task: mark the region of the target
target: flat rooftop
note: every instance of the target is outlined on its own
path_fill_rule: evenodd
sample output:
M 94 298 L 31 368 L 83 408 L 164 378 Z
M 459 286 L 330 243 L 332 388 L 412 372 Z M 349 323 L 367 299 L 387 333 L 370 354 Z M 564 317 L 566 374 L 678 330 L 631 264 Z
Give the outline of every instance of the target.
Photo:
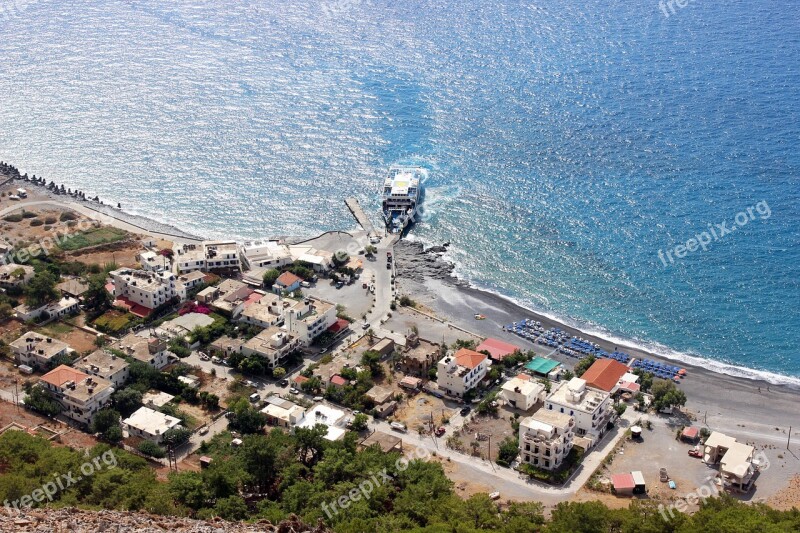
M 141 407 L 128 418 L 122 421 L 124 424 L 152 435 L 162 435 L 167 431 L 179 425 L 180 421 L 178 418 L 170 416 L 146 407 Z
M 550 394 L 546 401 L 569 407 L 571 409 L 590 413 L 594 412 L 605 399 L 609 397 L 609 393 L 586 387 L 585 381 L 579 378 L 574 378 L 567 383 L 563 383 Z
M 74 366 L 78 369 L 96 374 L 107 379 L 111 376 L 128 367 L 128 363 L 124 359 L 101 349 L 95 351 L 78 361 Z
M 23 335 L 11 343 L 12 347 L 17 350 L 35 354 L 39 357 L 48 360 L 64 350 L 69 350 L 69 345 L 59 340 L 36 333 L 31 331 Z

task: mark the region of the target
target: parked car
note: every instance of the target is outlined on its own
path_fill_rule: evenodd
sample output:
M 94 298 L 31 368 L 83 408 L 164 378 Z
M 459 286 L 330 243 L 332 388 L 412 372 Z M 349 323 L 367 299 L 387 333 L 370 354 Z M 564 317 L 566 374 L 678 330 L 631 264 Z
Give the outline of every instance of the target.
M 209 361 L 210 359 L 211 358 L 207 355 L 201 352 L 199 355 L 199 358 L 204 361 Z
M 441 437 L 446 431 L 445 427 L 441 426 L 435 430 L 435 434 L 437 437 Z
M 369 329 L 370 325 L 368 322 L 364 322 L 362 325 L 362 329 L 365 330 Z
M 470 407 L 468 406 L 464 407 L 459 412 L 462 417 L 467 416 L 471 411 Z
M 386 264 L 386 268 L 390 270 L 392 266 L 391 262 L 387 262 Z
M 286 379 L 281 379 L 279 383 L 281 387 L 286 387 L 289 385 L 289 381 Z
M 335 288 L 337 289 L 341 289 L 344 285 L 344 282 L 340 281 L 339 281 L 335 284 Z
M 291 388 L 290 389 L 290 393 L 295 395 L 300 393 L 300 392 L 297 388 L 293 387 Z
M 254 382 L 250 380 L 246 380 L 245 383 L 248 386 L 253 388 L 257 388 L 257 384 Z
M 211 359 L 211 362 L 215 364 L 219 364 L 221 363 L 221 359 L 219 357 L 215 356 L 214 355 Z
M 322 396 L 315 396 L 313 399 L 314 402 L 320 402 L 324 400 L 324 397 Z
M 407 430 L 405 425 L 401 423 L 397 422 L 392 422 L 390 425 L 391 429 L 397 431 L 402 432 L 406 432 Z
M 209 432 L 209 428 L 207 426 L 203 426 L 199 429 L 198 433 L 201 435 L 205 435 Z
M 695 448 L 688 450 L 688 455 L 693 457 L 700 458 L 704 455 L 703 454 L 699 449 L 693 449 Z
M 490 499 L 494 500 L 498 500 L 500 497 L 500 492 L 498 491 L 496 491 L 489 494 Z
M 250 402 L 255 403 L 259 401 L 260 400 L 260 396 L 258 393 L 254 393 L 249 396 Z

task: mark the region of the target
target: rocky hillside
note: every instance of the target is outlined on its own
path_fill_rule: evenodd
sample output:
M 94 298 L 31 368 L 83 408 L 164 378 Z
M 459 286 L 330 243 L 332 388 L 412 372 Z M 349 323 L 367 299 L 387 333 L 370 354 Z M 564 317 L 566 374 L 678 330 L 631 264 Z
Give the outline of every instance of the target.
M 5 509 L 0 512 L 0 532 L 49 532 L 94 533 L 98 532 L 113 533 L 146 533 L 167 531 L 181 533 L 254 533 L 258 532 L 293 533 L 309 532 L 314 533 L 332 533 L 332 530 L 323 525 L 308 526 L 295 516 L 291 516 L 277 525 L 262 521 L 250 524 L 230 522 L 219 519 L 208 521 L 153 515 L 147 513 L 108 511 L 88 511 L 72 508 L 62 509 L 32 509 L 21 512 Z

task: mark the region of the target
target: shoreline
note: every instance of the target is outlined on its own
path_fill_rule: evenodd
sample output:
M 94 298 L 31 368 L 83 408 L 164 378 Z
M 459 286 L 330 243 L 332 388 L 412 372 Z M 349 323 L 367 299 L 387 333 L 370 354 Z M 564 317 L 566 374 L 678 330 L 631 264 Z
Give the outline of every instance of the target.
M 424 249 L 421 242 L 403 241 L 395 247 L 398 264 L 398 282 L 401 294 L 408 294 L 411 298 L 429 308 L 439 317 L 465 329 L 486 336 L 494 337 L 516 345 L 525 350 L 536 347 L 536 351 L 571 366 L 579 360 L 557 352 L 552 354 L 553 348 L 535 344 L 500 327 L 525 318 L 541 321 L 544 328 L 558 327 L 574 335 L 598 344 L 608 352 L 618 347 L 633 357 L 651 359 L 678 365 L 676 360 L 629 343 L 604 338 L 600 335 L 589 333 L 555 318 L 532 310 L 505 296 L 476 287 L 452 275 L 454 266 L 442 259 L 443 248 Z M 739 421 L 750 427 L 760 425 L 776 434 L 775 427 L 800 426 L 800 414 L 797 409 L 797 402 L 800 397 L 800 388 L 789 383 L 773 383 L 759 377 L 731 375 L 702 364 L 704 360 L 697 362 L 679 361 L 680 366 L 687 369 L 687 376 L 679 385 L 688 397 L 686 408 L 697 413 L 700 423 L 722 427 L 732 433 L 741 432 Z M 474 320 L 474 313 L 485 314 L 486 320 Z M 786 436 L 773 440 L 786 442 Z
M 454 265 L 442 257 L 447 251 L 446 246 L 425 247 L 420 240 L 400 240 L 394 250 L 398 260 L 398 284 L 401 290 L 432 309 L 437 315 L 462 329 L 486 336 L 496 337 L 526 349 L 552 350 L 502 330 L 501 326 L 525 318 L 539 320 L 545 328 L 557 327 L 595 343 L 610 352 L 618 346 L 635 358 L 643 357 L 673 364 L 678 363 L 688 371 L 688 377 L 680 383 L 688 398 L 687 407 L 700 412 L 707 411 L 721 416 L 720 403 L 723 398 L 729 405 L 727 414 L 738 412 L 752 419 L 756 406 L 768 401 L 769 407 L 762 415 L 783 425 L 790 418 L 785 414 L 797 412 L 796 403 L 800 396 L 800 379 L 778 374 L 770 374 L 796 383 L 775 383 L 757 375 L 733 375 L 725 372 L 718 362 L 697 357 L 690 361 L 669 357 L 623 339 L 608 339 L 601 334 L 531 309 L 508 296 L 478 287 L 453 275 Z M 174 226 L 90 200 L 79 201 L 66 194 L 56 194 L 46 188 L 18 178 L 8 180 L 30 186 L 33 197 L 16 205 L 20 208 L 35 202 L 55 204 L 77 211 L 108 224 L 137 234 L 159 236 L 173 240 L 199 241 L 203 238 L 185 232 Z M 576 360 L 559 353 L 549 356 L 571 366 Z M 731 365 L 742 373 L 765 372 Z M 485 314 L 488 319 L 479 321 L 473 318 L 476 311 Z M 321 234 L 297 239 L 311 241 L 336 229 Z M 796 417 L 796 425 L 800 427 L 800 413 Z M 704 364 L 718 367 L 708 369 Z

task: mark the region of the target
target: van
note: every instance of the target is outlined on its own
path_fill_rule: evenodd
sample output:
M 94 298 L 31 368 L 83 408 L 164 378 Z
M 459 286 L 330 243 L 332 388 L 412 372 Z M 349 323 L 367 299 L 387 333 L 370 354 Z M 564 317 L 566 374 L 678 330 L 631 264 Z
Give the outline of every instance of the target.
M 305 288 L 309 288 L 311 287 L 311 283 L 307 281 L 301 281 L 300 286 Z
M 260 396 L 258 393 L 254 393 L 249 396 L 249 399 L 251 403 L 255 403 L 259 401 L 260 400 Z
M 406 432 L 407 430 L 405 425 L 401 423 L 397 422 L 392 422 L 390 425 L 391 429 L 397 431 L 402 432 Z
M 324 399 L 324 397 L 322 396 L 315 396 L 313 399 L 314 402 L 322 402 Z
M 33 373 L 33 368 L 27 365 L 21 364 L 23 365 L 19 365 L 18 370 L 22 373 L 28 375 L 34 374 Z

